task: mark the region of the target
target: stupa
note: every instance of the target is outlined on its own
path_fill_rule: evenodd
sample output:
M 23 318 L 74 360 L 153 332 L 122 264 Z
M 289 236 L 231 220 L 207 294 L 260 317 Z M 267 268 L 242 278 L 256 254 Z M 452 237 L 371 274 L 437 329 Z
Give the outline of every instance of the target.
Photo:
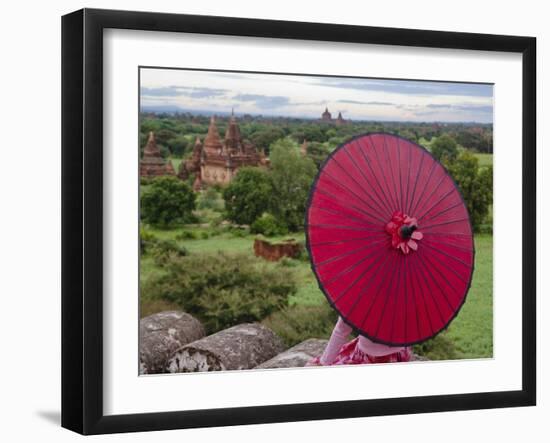
M 140 177 L 156 177 L 171 174 L 167 168 L 167 165 L 161 154 L 160 150 L 157 145 L 154 133 L 151 131 L 146 145 L 144 149 L 143 156 L 140 162 Z M 174 176 L 175 172 L 173 172 Z

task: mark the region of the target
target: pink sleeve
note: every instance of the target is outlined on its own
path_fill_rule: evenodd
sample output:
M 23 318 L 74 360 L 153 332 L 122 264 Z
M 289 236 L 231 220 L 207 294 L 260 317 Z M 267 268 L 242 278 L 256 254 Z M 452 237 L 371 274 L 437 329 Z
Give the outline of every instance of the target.
M 323 353 L 320 358 L 320 363 L 323 365 L 330 365 L 335 359 L 340 349 L 347 341 L 348 337 L 352 330 L 353 329 L 349 326 L 339 317 L 339 318 L 333 330 L 329 341 Z

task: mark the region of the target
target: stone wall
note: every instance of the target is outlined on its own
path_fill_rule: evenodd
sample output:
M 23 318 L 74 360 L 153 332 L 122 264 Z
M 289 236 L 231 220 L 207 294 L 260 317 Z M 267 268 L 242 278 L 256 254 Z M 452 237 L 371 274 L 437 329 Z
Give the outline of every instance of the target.
M 255 239 L 254 246 L 254 251 L 255 255 L 270 261 L 277 261 L 284 257 L 297 258 L 301 253 L 303 249 L 303 246 L 292 239 L 279 243 L 270 243 L 269 241 L 261 239 Z

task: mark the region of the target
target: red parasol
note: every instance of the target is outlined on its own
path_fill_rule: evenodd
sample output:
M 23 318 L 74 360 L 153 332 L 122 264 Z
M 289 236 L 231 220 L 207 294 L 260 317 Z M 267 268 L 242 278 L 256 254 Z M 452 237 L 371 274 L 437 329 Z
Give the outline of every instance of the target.
M 376 342 L 397 346 L 409 345 L 427 340 L 443 330 L 457 314 L 465 299 L 472 279 L 474 260 L 474 246 L 469 214 L 457 186 L 444 167 L 421 146 L 398 136 L 381 133 L 374 133 L 357 137 L 337 148 L 323 165 L 312 187 L 306 213 L 306 236 L 312 267 L 321 288 L 330 303 L 347 323 L 363 335 Z

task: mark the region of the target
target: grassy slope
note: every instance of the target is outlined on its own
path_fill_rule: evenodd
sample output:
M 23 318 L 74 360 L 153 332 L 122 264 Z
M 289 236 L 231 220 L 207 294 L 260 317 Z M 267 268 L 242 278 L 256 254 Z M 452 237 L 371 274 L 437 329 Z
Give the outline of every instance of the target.
M 492 325 L 493 321 L 492 282 L 492 235 L 479 235 L 475 237 L 476 249 L 476 266 L 471 288 L 466 301 L 461 311 L 457 317 L 441 337 L 454 346 L 454 354 L 458 358 L 465 358 L 488 357 L 492 356 Z M 236 237 L 230 234 L 224 234 L 206 239 L 186 240 L 178 241 L 192 253 L 223 251 L 246 252 L 253 254 L 252 247 L 254 236 Z M 295 261 L 295 266 L 288 269 L 296 273 L 300 282 L 299 289 L 296 295 L 292 297 L 291 303 L 307 305 L 315 305 L 326 303 L 325 298 L 319 289 L 308 262 L 304 261 Z M 176 307 L 159 301 L 142 300 L 142 316 L 161 310 Z M 141 263 L 141 278 L 142 282 L 146 281 L 154 272 L 163 272 L 155 266 L 150 258 L 144 258 Z M 174 238 L 180 230 L 171 230 L 167 231 L 153 230 L 154 234 L 160 238 Z M 304 234 L 298 234 L 291 237 L 304 241 Z M 186 228 L 186 230 L 201 232 L 205 230 L 198 228 Z M 435 359 L 437 355 L 430 355 Z

